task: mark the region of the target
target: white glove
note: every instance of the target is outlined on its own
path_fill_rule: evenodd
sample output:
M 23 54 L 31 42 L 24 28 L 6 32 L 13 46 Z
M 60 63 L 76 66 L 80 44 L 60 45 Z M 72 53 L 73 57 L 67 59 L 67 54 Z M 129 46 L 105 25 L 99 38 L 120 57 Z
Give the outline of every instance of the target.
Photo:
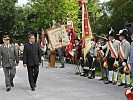
M 123 61 L 122 66 L 126 66 L 126 63 L 124 62 Z
M 96 58 L 93 57 L 93 62 L 94 62 Z
M 72 49 L 72 51 L 76 51 L 76 49 Z
M 118 60 L 117 62 L 116 60 L 115 65 L 119 65 Z
M 100 48 L 96 48 L 96 51 L 100 50 Z

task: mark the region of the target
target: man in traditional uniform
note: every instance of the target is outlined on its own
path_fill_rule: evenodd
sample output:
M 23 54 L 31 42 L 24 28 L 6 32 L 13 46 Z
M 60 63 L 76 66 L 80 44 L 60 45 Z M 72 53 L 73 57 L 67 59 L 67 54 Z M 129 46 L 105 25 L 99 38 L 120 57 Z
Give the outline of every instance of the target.
M 102 77 L 98 80 L 101 81 L 108 81 L 108 71 L 106 67 L 105 69 L 103 65 L 104 63 L 104 57 L 106 50 L 107 49 L 103 50 L 98 50 L 97 53 L 97 58 L 98 62 L 97 62 L 100 67 L 102 75 Z M 108 40 L 104 34 L 103 34 L 97 38 L 100 38 L 98 39 L 97 48 L 100 49 L 98 48 L 104 46 L 107 40 Z M 106 41 L 105 42 L 105 40 L 106 40 Z
M 103 48 L 103 49 L 107 48 L 107 50 L 105 56 L 105 60 L 107 60 L 108 65 L 109 77 L 109 81 L 106 81 L 105 84 L 113 83 L 113 85 L 117 84 L 118 72 L 116 69 L 118 68 L 118 50 L 120 42 L 119 41 L 115 39 L 115 34 L 113 29 L 111 29 L 108 36 L 109 41 L 107 43 Z M 113 79 L 113 73 L 114 75 L 114 82 Z
M 126 29 L 122 29 L 124 30 L 120 30 L 118 36 L 119 34 L 119 38 L 121 42 L 119 47 L 119 51 L 120 61 L 119 60 L 120 68 L 121 78 L 122 82 L 117 86 L 124 86 L 124 88 L 128 88 L 130 85 L 130 70 L 131 72 L 130 65 L 129 66 L 128 62 L 130 51 L 130 44 L 126 39 L 128 35 L 128 30 Z M 126 79 L 125 81 L 125 77 L 126 75 Z
M 89 66 L 89 71 L 91 75 L 87 78 L 91 79 L 94 79 L 95 77 L 95 72 L 96 62 L 97 52 L 96 48 L 96 44 L 94 40 L 94 38 L 91 42 L 90 56 L 91 57 L 89 61 L 90 62 L 88 66 Z
M 75 60 L 77 65 L 76 68 L 76 73 L 74 74 L 78 75 L 81 75 L 82 73 L 82 68 L 81 67 L 82 63 L 81 65 L 82 57 L 82 47 L 80 43 L 80 40 L 79 39 L 75 39 L 75 46 L 76 44 L 75 48 L 76 52 L 75 50 Z
M 19 61 L 19 59 L 18 50 L 19 52 L 18 48 L 11 44 L 10 43 L 10 38 L 8 36 L 4 36 L 3 39 L 4 44 L 0 47 L 0 65 L 1 67 L 1 63 L 2 61 L 3 72 L 4 70 L 5 77 L 6 91 L 10 91 L 11 87 L 14 87 L 14 83 L 13 80 L 15 76 L 16 72 L 16 66 L 18 66 Z

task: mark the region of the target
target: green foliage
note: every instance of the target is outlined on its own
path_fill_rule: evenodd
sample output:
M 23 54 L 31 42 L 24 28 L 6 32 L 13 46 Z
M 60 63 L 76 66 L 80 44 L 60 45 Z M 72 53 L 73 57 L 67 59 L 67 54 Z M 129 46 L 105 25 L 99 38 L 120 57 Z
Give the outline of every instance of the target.
M 55 20 L 57 23 L 62 24 L 66 23 L 67 18 L 67 14 L 70 13 L 72 15 L 72 19 L 73 19 L 77 27 L 78 21 L 78 10 L 79 8 L 77 0 L 69 0 L 71 1 L 65 0 L 31 0 L 31 3 L 32 11 L 37 15 L 36 20 L 36 24 L 39 29 L 42 28 L 46 29 L 51 27 L 52 21 L 53 20 Z
M 78 36 L 81 36 L 81 31 L 82 23 L 81 18 L 82 20 L 82 15 L 81 10 L 78 4 L 78 0 L 28 0 L 32 2 L 22 7 L 15 6 L 15 4 L 17 0 L 0 0 L 0 38 L 5 34 L 9 34 L 13 40 L 13 42 L 26 42 L 26 38 L 29 33 L 33 33 L 36 34 L 37 32 L 41 33 L 41 29 L 44 27 L 45 31 L 52 26 L 52 20 L 54 20 L 59 24 L 57 25 L 66 24 L 67 22 L 67 14 L 71 14 L 71 18 L 74 22 L 76 28 L 76 32 Z M 94 32 L 98 34 L 107 34 L 110 29 L 112 26 L 117 34 L 119 30 L 123 28 L 124 24 L 129 22 L 133 22 L 133 15 L 132 11 L 133 7 L 133 1 L 131 0 L 111 0 L 108 2 L 104 3 L 101 5 L 98 4 L 99 0 L 89 0 L 87 5 L 88 11 L 90 17 L 90 21 L 93 31 Z
M 14 23 L 14 21 L 15 15 L 14 17 L 15 13 L 15 5 L 16 1 L 14 0 L 0 0 L 0 29 L 1 33 L 3 33 L 7 32 L 7 33 L 11 31 L 9 30 L 11 30 Z
M 120 29 L 124 28 L 124 24 L 129 22 L 133 22 L 133 8 L 132 4 L 133 6 L 133 1 L 131 0 L 110 0 L 109 2 L 105 3 L 104 2 L 101 8 L 102 10 L 102 16 L 98 19 L 96 23 L 97 27 L 96 31 L 99 35 L 100 34 L 102 33 L 107 34 L 110 29 L 110 27 L 114 27 L 112 28 L 114 29 L 116 34 L 118 33 Z
M 0 0 L 0 44 L 2 41 L 2 39 L 1 39 L 3 35 L 7 34 L 11 34 L 10 33 L 13 27 L 15 18 L 15 6 L 16 0 Z

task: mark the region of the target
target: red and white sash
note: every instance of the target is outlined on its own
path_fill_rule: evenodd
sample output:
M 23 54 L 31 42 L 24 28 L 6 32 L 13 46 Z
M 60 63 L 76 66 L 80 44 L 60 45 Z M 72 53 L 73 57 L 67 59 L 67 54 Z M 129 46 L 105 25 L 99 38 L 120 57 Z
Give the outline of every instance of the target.
M 108 40 L 107 45 L 114 57 L 116 60 L 118 57 L 118 53 L 116 49 L 114 47 L 112 42 L 110 40 L 109 42 Z
M 124 60 L 125 54 L 124 54 L 121 44 L 120 45 L 119 49 L 120 51 L 120 57 L 123 62 Z M 131 67 L 129 63 L 129 61 L 126 65 L 125 69 L 123 70 L 130 72 L 131 71 Z
M 103 51 L 104 50 L 99 50 L 99 53 L 103 60 L 104 60 L 104 54 L 105 55 Z M 105 61 L 104 62 L 103 68 L 104 66 L 104 68 L 108 68 L 108 64 L 107 60 Z

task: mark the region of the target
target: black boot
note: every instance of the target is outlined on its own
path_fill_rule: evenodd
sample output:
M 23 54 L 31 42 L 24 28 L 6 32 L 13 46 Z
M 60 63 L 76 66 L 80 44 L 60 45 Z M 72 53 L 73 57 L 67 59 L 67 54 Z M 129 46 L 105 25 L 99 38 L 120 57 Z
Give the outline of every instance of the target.
M 64 68 L 65 67 L 63 63 L 62 66 L 59 68 Z
M 11 87 L 9 86 L 5 88 L 7 89 L 6 90 L 7 92 L 11 90 Z
M 81 76 L 85 76 L 86 69 L 83 69 L 83 74 L 79 75 Z
M 85 69 L 83 69 L 83 73 L 79 76 L 84 76 L 85 74 Z
M 95 77 L 95 71 L 92 71 L 91 76 L 87 78 L 91 79 L 94 79 Z
M 88 77 L 89 70 L 86 69 L 85 72 L 84 77 Z

